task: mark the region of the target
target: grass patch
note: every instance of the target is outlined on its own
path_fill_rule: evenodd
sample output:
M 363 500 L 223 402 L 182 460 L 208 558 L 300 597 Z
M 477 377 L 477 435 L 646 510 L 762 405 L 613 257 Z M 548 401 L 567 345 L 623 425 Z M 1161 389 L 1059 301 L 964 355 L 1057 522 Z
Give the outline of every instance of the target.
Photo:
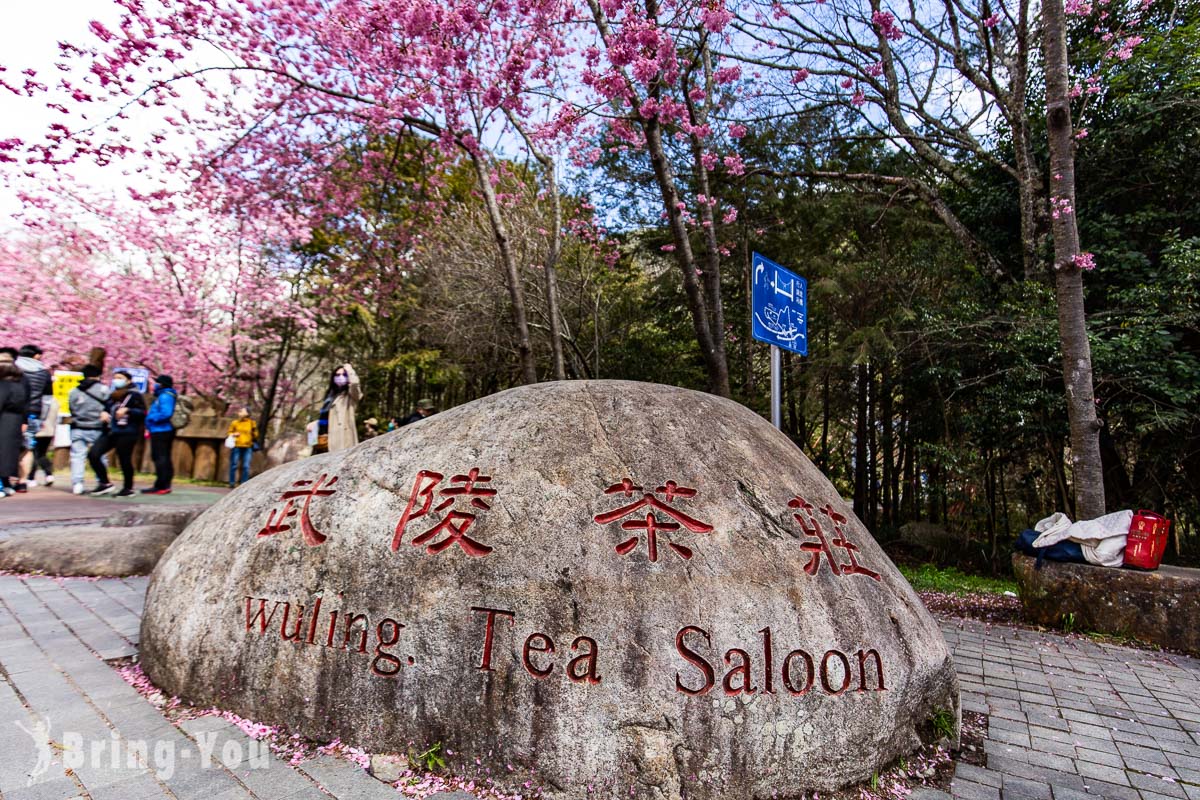
M 925 564 L 918 566 L 898 565 L 901 572 L 914 588 L 919 591 L 934 591 L 959 595 L 972 593 L 1001 594 L 1008 592 L 1017 593 L 1017 586 L 1014 581 L 1001 578 L 968 575 L 953 567 L 941 568 L 931 564 Z

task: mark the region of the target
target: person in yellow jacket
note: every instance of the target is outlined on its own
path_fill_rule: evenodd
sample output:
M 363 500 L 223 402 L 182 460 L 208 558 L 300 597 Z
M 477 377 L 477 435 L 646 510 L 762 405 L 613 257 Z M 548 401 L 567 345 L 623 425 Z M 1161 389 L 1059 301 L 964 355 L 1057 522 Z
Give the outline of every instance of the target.
M 250 416 L 248 408 L 243 407 L 238 410 L 237 417 L 230 423 L 227 434 L 227 445 L 232 444 L 229 473 L 229 487 L 233 488 L 238 484 L 246 482 L 250 476 L 250 463 L 254 447 L 259 438 L 259 434 L 256 422 Z M 240 462 L 240 481 L 236 479 Z

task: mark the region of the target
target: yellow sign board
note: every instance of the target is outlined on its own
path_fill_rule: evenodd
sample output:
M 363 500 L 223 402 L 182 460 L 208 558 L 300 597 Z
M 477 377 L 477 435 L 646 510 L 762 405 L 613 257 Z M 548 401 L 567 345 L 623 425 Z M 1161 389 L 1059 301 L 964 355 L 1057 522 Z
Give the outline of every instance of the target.
M 56 371 L 53 375 L 53 394 L 59 405 L 60 414 L 69 415 L 69 408 L 68 399 L 70 391 L 78 386 L 84 378 L 82 372 L 66 371 Z

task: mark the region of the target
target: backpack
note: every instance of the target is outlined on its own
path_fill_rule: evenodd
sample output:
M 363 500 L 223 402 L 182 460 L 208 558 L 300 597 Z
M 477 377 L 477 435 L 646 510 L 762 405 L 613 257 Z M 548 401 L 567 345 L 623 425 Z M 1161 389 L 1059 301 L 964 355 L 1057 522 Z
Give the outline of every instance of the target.
M 170 419 L 170 423 L 173 429 L 178 430 L 185 427 L 189 424 L 194 408 L 193 400 L 189 397 L 183 396 L 176 396 L 174 410 Z

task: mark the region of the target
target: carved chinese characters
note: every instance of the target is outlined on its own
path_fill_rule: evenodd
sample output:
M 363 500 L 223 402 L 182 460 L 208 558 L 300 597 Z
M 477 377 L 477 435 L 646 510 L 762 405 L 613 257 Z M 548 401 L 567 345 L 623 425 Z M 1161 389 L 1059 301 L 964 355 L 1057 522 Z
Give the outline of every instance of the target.
M 693 498 L 697 495 L 696 489 L 678 486 L 674 480 L 656 488 L 653 493 L 645 492 L 641 498 L 618 508 L 596 515 L 593 520 L 600 525 L 606 525 L 637 513 L 635 518 L 623 520 L 620 527 L 624 531 L 645 531 L 648 561 L 658 562 L 658 533 L 678 531 L 682 527 L 694 533 L 706 534 L 712 531 L 713 527 L 690 516 L 671 505 L 678 498 Z M 628 498 L 643 491 L 642 487 L 634 485 L 631 479 L 627 477 L 604 490 L 605 494 L 621 494 Z M 627 555 L 637 547 L 641 534 L 636 534 L 614 546 L 619 555 Z M 685 560 L 691 559 L 694 553 L 692 549 L 668 540 L 667 545 L 676 555 Z M 656 512 L 660 513 L 668 519 L 660 519 Z M 655 495 L 663 495 L 663 501 L 659 500 Z M 643 509 L 648 509 L 644 515 L 640 513 Z
M 466 475 L 453 475 L 447 487 L 438 491 L 436 496 L 446 498 L 431 510 L 434 515 L 449 510 L 439 521 L 412 539 L 410 544 L 417 547 L 426 546 L 427 554 L 434 555 L 456 544 L 469 556 L 482 557 L 492 552 L 493 548 L 468 536 L 467 532 L 476 520 L 477 514 L 451 507 L 458 502 L 469 508 L 488 510 L 491 506 L 488 500 L 496 495 L 497 490 L 479 485 L 491 482 L 491 476 L 481 475 L 479 469 L 473 467 Z M 442 473 L 423 470 L 417 474 L 406 506 L 396 527 L 390 548 L 394 551 L 399 549 L 408 524 L 413 520 L 429 515 L 435 499 L 435 490 L 444 478 Z
M 291 530 L 291 525 L 286 521 L 297 514 L 296 499 L 305 498 L 299 509 L 299 520 L 303 541 L 310 546 L 316 546 L 325 542 L 327 537 L 315 528 L 309 517 L 310 504 L 314 497 L 328 497 L 336 491 L 332 487 L 339 481 L 336 476 L 331 479 L 323 472 L 314 481 L 300 480 L 293 483 L 292 488 L 282 493 L 281 499 L 285 503 L 280 509 L 272 511 L 268 516 L 266 525 L 258 531 L 257 536 L 262 537 L 274 535 Z
M 834 575 L 844 575 L 857 574 L 872 578 L 878 582 L 881 578 L 880 574 L 860 565 L 857 560 L 855 554 L 860 549 L 847 537 L 844 528 L 848 518 L 834 510 L 827 502 L 818 512 L 829 521 L 835 530 L 835 537 L 831 540 L 826 536 L 818 519 L 814 514 L 814 507 L 802 497 L 797 496 L 788 502 L 789 508 L 799 509 L 801 512 L 793 515 L 805 533 L 817 540 L 801 543 L 801 549 L 812 554 L 803 571 L 812 576 L 817 573 L 824 555 Z M 845 550 L 848 561 L 839 564 L 830 546 Z
M 478 518 L 477 512 L 489 510 L 498 490 L 490 487 L 492 476 L 483 474 L 477 466 L 465 473 L 453 475 L 443 487 L 444 473 L 424 469 L 417 473 L 389 545 L 392 551 L 399 551 L 411 522 L 430 517 L 433 523 L 409 539 L 410 546 L 423 547 L 427 555 L 436 555 L 456 545 L 468 556 L 481 557 L 491 554 L 495 548 L 467 534 Z M 648 492 L 627 477 L 603 490 L 604 495 L 619 495 L 632 501 L 594 516 L 593 521 L 602 527 L 619 522 L 620 530 L 634 533 L 613 546 L 617 555 L 626 556 L 636 550 L 644 537 L 647 561 L 658 562 L 660 537 L 674 554 L 686 562 L 695 556 L 693 548 L 668 538 L 684 530 L 696 534 L 712 534 L 713 526 L 694 517 L 674 505 L 678 499 L 696 500 L 698 491 L 670 480 Z M 850 540 L 845 530 L 847 518 L 827 503 L 818 508 L 797 494 L 787 505 L 799 512 L 792 515 L 810 540 L 800 544 L 801 551 L 811 554 L 803 569 L 809 576 L 817 574 L 824 560 L 834 576 L 860 575 L 880 581 L 880 574 L 859 563 L 856 554 L 860 548 Z M 290 521 L 298 515 L 303 542 L 312 547 L 325 543 L 327 537 L 312 524 L 309 514 L 312 498 L 332 496 L 339 478 L 322 473 L 314 480 L 298 480 L 280 496 L 285 505 L 270 512 L 266 523 L 257 533 L 258 538 L 290 531 Z M 822 520 L 833 529 L 832 539 L 825 533 Z M 844 551 L 845 561 L 840 560 L 832 548 Z

